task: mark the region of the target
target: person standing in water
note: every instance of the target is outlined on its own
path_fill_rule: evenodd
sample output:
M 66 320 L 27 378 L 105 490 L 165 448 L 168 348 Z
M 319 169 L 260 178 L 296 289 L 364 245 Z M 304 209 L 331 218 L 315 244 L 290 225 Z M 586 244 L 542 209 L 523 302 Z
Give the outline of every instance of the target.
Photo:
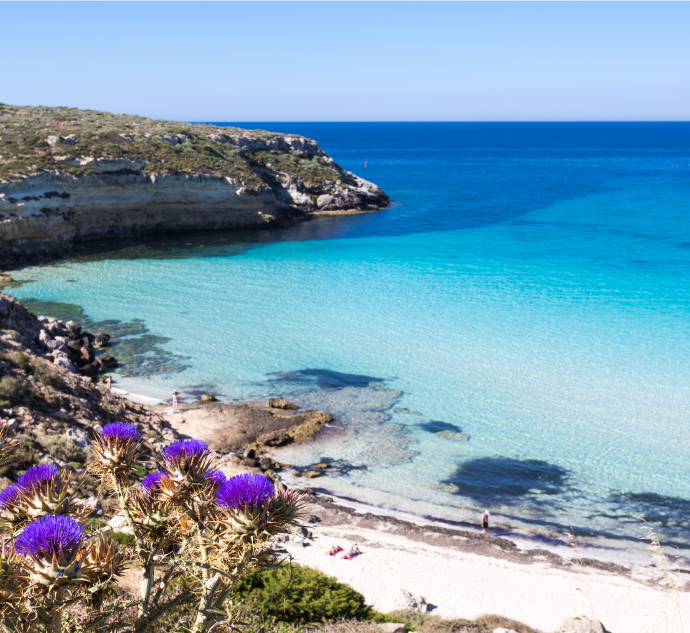
M 490 514 L 489 510 L 486 510 L 482 516 L 481 524 L 482 526 L 482 534 L 485 534 L 489 528 L 489 520 Z
M 173 414 L 178 413 L 178 404 L 180 392 L 178 390 L 174 390 L 172 393 L 173 399 L 173 408 L 172 412 Z
M 108 376 L 105 377 L 104 381 L 109 391 L 112 391 L 112 377 L 108 375 Z

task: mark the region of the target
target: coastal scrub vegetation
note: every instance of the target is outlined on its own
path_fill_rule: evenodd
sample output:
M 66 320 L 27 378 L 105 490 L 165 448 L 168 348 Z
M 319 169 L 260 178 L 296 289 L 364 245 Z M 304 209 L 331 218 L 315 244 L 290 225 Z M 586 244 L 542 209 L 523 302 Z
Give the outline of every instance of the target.
M 231 178 L 240 182 L 248 189 L 276 186 L 276 182 L 287 177 L 304 181 L 304 187 L 326 183 L 346 185 L 351 179 L 348 173 L 325 156 L 315 143 L 298 137 L 256 130 L 157 120 L 131 115 L 118 115 L 100 111 L 58 107 L 0 105 L 0 183 L 14 181 L 43 172 L 54 172 L 82 176 L 94 173 L 89 164 L 95 159 L 129 159 L 128 167 L 109 174 L 200 174 Z M 297 139 L 296 149 L 285 143 L 285 139 Z

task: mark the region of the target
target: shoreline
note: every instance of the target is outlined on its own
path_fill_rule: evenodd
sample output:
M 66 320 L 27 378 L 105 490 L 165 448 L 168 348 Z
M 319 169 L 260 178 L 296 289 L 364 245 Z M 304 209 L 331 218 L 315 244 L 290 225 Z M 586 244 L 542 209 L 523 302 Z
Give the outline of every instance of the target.
M 478 535 L 482 532 L 479 525 L 462 518 L 455 519 L 411 510 L 387 507 L 383 498 L 380 505 L 373 501 L 361 501 L 328 486 L 329 478 L 310 479 L 292 476 L 289 468 L 279 472 L 281 480 L 291 486 L 315 492 L 317 499 L 331 499 L 331 503 L 350 513 L 382 521 L 403 522 L 412 530 L 435 529 Z M 636 548 L 629 539 L 618 541 L 604 535 L 598 541 L 578 534 L 576 540 L 581 555 L 605 565 L 626 565 L 640 567 L 649 566 L 652 560 L 647 551 L 647 544 L 641 540 Z M 552 533 L 526 530 L 512 525 L 503 526 L 494 521 L 488 533 L 493 538 L 508 541 L 520 550 L 549 552 L 549 556 L 561 558 L 570 554 L 571 537 Z M 171 400 L 129 391 L 113 385 L 113 393 L 151 409 L 171 422 L 171 412 L 164 412 L 159 408 L 171 404 Z M 267 447 L 266 455 L 281 463 L 281 447 Z M 690 575 L 690 557 L 683 556 L 678 558 L 678 567 Z M 261 402 L 231 400 L 227 404 L 248 404 L 252 406 L 263 406 Z M 180 404 L 196 404 L 198 400 L 180 398 Z M 318 442 L 320 433 L 308 442 Z M 375 497 L 377 491 L 371 491 Z M 622 546 L 615 545 L 623 542 Z

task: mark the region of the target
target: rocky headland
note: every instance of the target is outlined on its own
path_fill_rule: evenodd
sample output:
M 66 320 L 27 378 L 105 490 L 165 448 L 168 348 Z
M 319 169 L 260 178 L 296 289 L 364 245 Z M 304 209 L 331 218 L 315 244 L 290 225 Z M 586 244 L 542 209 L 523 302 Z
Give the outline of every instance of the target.
M 77 242 L 105 237 L 196 231 L 282 226 L 320 214 L 344 214 L 380 209 L 391 203 L 387 195 L 377 186 L 340 167 L 312 140 L 299 136 L 228 127 L 153 120 L 141 117 L 67 108 L 0 106 L 0 263 L 5 265 L 61 253 Z

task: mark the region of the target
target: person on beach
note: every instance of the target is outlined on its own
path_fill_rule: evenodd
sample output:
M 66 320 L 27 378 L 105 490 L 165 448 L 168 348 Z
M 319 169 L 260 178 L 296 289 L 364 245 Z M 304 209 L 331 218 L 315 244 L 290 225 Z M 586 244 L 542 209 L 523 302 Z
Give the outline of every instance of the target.
M 340 552 L 344 549 L 337 545 L 333 545 L 328 552 L 329 556 L 334 556 Z
M 105 377 L 104 382 L 109 391 L 112 391 L 112 385 L 113 381 L 111 375 L 110 377 L 109 375 Z
M 353 559 L 355 557 L 362 554 L 362 553 L 359 549 L 357 544 L 353 544 L 351 548 L 347 553 L 342 556 L 342 559 L 349 560 Z
M 178 405 L 180 392 L 178 390 L 174 390 L 172 393 L 173 399 L 173 408 L 172 413 L 174 414 L 178 413 Z
M 485 534 L 489 528 L 489 520 L 490 514 L 489 510 L 486 510 L 482 516 L 481 524 L 482 526 L 482 534 Z

